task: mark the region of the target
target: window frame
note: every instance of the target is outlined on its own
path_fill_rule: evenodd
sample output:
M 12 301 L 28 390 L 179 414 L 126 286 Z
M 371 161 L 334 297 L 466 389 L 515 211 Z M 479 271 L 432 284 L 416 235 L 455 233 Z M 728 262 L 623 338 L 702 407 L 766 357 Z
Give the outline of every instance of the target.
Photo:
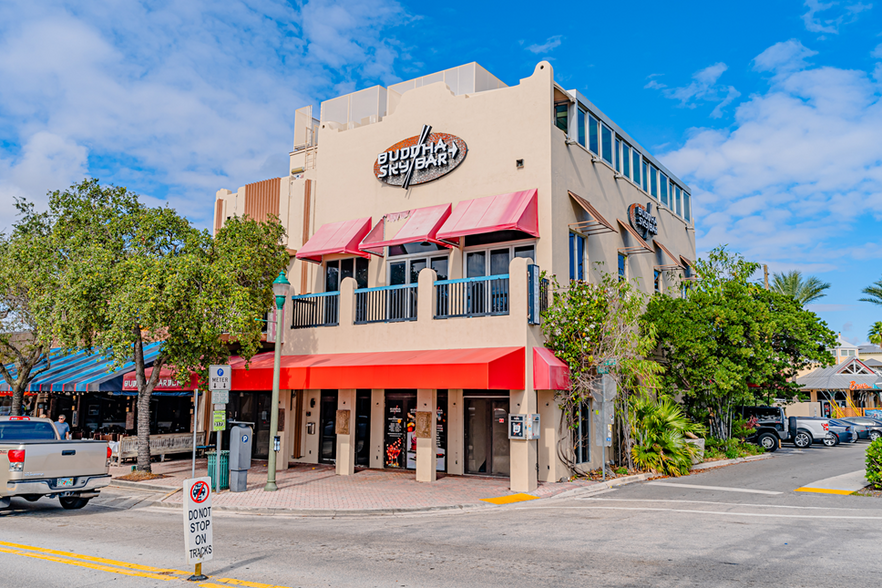
M 487 253 L 487 262 L 485 268 L 485 277 L 490 275 L 490 266 L 489 259 L 490 251 L 509 248 L 509 265 L 514 258 L 514 249 L 527 245 L 532 245 L 535 258 L 537 247 L 538 239 L 522 239 L 515 241 L 505 241 L 493 244 L 486 244 L 467 247 L 462 249 L 462 271 L 461 275 L 464 279 L 467 275 L 467 265 L 468 253 L 471 253 L 483 251 Z M 533 261 L 535 264 L 536 260 L 534 257 Z
M 587 281 L 588 277 L 588 265 L 587 261 L 588 257 L 588 245 L 587 236 L 575 231 L 570 230 L 568 240 L 568 255 L 569 277 L 570 281 Z M 578 251 L 580 242 L 582 251 L 580 256 Z M 576 250 L 574 253 L 574 245 Z
M 409 278 L 411 269 L 411 262 L 414 260 L 427 260 L 427 268 L 431 268 L 433 259 L 437 258 L 446 257 L 448 264 L 448 274 L 450 273 L 451 265 L 451 248 L 445 248 L 432 252 L 421 252 L 390 257 L 387 249 L 387 254 L 384 265 L 385 277 L 385 282 L 387 286 L 391 285 L 391 264 L 405 261 L 405 277 Z
M 619 276 L 619 281 L 628 281 L 628 255 L 618 250 L 617 263 L 617 272 Z

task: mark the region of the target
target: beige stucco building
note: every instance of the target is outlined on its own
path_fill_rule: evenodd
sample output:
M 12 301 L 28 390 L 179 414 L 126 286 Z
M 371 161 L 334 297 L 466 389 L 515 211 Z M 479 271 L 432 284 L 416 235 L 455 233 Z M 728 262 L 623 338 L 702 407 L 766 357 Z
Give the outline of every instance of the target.
M 286 304 L 282 378 L 283 451 L 292 461 L 335 462 L 339 475 L 351 474 L 356 466 L 413 468 L 418 480 L 433 481 L 437 472 L 509 476 L 513 491 L 530 491 L 541 481 L 556 481 L 573 473 L 558 456 L 565 454 L 582 469 L 599 468 L 604 456 L 585 406 L 582 443 L 561 427 L 554 389 L 567 387 L 565 370 L 544 347 L 539 312 L 547 293 L 537 278 L 539 270 L 556 276 L 561 285 L 573 279 L 597 280 L 600 272 L 617 272 L 647 292 L 676 290 L 679 277 L 687 276 L 696 251 L 689 188 L 583 96 L 556 84 L 550 63 L 539 62 L 529 76 L 510 88 L 475 63 L 383 88 L 378 86 L 324 102 L 318 119 L 309 107 L 297 110 L 289 176 L 216 193 L 215 230 L 233 215 L 278 215 L 287 229 L 287 246 L 292 255 L 288 274 L 295 296 Z M 267 388 L 269 364 L 259 357 L 247 374 L 234 372 L 233 418 L 242 418 L 269 402 L 247 396 Z M 531 425 L 538 414 L 538 428 L 531 439 L 509 438 L 522 415 Z

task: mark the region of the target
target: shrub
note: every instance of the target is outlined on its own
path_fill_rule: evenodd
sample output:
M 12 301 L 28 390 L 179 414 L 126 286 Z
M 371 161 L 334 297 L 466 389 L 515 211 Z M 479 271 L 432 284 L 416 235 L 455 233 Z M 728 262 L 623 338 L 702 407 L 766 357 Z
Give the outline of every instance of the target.
M 865 476 L 867 480 L 874 489 L 882 489 L 882 437 L 872 442 L 867 448 L 865 456 L 866 472 Z
M 642 469 L 677 477 L 688 473 L 692 464 L 693 456 L 697 450 L 695 446 L 686 442 L 686 433 L 705 434 L 705 428 L 687 419 L 678 404 L 669 398 L 654 399 L 647 396 L 631 398 L 629 410 L 633 444 L 631 452 L 635 465 Z

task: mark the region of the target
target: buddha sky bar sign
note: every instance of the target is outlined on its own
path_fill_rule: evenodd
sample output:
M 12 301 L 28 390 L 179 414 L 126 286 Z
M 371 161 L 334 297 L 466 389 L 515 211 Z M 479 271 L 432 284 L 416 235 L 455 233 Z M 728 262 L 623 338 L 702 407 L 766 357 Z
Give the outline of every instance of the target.
M 374 173 L 379 180 L 391 185 L 400 186 L 406 189 L 411 186 L 428 182 L 447 174 L 458 166 L 464 160 L 467 153 L 467 145 L 460 137 L 446 133 L 431 133 L 431 126 L 425 125 L 420 135 L 408 138 L 397 143 L 378 155 L 374 165 Z

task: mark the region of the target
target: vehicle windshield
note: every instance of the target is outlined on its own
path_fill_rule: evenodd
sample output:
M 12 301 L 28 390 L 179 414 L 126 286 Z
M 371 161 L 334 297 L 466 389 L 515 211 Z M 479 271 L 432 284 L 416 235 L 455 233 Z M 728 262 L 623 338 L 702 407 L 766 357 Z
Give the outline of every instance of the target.
M 55 429 L 50 423 L 46 422 L 13 421 L 0 423 L 0 442 L 7 441 L 53 440 L 57 439 Z

